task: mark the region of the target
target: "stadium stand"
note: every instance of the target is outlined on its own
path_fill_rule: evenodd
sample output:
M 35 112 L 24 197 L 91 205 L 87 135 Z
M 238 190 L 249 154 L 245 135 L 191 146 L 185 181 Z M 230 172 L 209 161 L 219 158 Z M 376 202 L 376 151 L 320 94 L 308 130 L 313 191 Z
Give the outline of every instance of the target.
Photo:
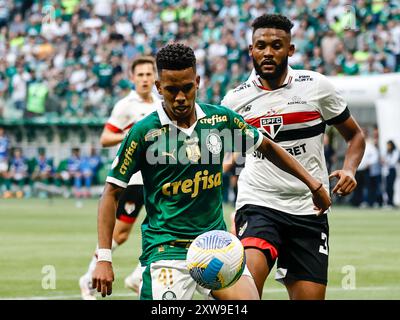
M 200 67 L 199 72 L 204 80 L 200 96 L 201 101 L 218 102 L 227 89 L 235 86 L 246 78 L 250 70 L 249 58 L 247 52 L 248 39 L 251 35 L 250 23 L 258 14 L 278 12 L 286 15 L 295 20 L 293 36 L 297 51 L 290 64 L 294 67 L 316 70 L 326 75 L 342 74 L 346 75 L 365 74 L 400 71 L 400 5 L 398 1 L 267 1 L 221 0 L 213 1 L 169 0 L 141 1 L 124 0 L 114 1 L 101 0 L 81 1 L 12 1 L 0 0 L 0 51 L 2 58 L 0 62 L 0 89 L 3 117 L 30 117 L 46 114 L 68 119 L 77 117 L 100 118 L 107 116 L 114 102 L 126 94 L 130 87 L 126 74 L 126 67 L 131 59 L 139 54 L 154 54 L 161 45 L 172 40 L 184 41 L 195 48 Z
M 198 63 L 198 72 L 202 78 L 198 100 L 218 104 L 228 89 L 236 86 L 247 79 L 252 67 L 248 51 L 252 20 L 262 13 L 281 13 L 294 20 L 293 39 L 297 49 L 296 53 L 289 61 L 292 67 L 314 70 L 327 75 L 365 75 L 400 71 L 400 2 L 395 0 L 382 1 L 366 0 L 349 1 L 345 0 L 288 0 L 284 1 L 238 0 L 115 0 L 44 0 L 13 1 L 0 0 L 0 126 L 5 127 L 10 137 L 10 148 L 21 147 L 29 159 L 36 158 L 38 148 L 47 146 L 46 151 L 53 159 L 56 173 L 53 181 L 60 183 L 59 172 L 64 160 L 69 157 L 71 145 L 81 145 L 83 155 L 88 156 L 92 146 L 99 148 L 98 135 L 115 102 L 128 93 L 131 87 L 127 77 L 127 68 L 134 57 L 141 54 L 154 54 L 158 48 L 170 41 L 181 41 L 194 48 Z M 98 175 L 104 176 L 104 169 L 99 168 Z M 104 163 L 111 159 L 104 154 Z

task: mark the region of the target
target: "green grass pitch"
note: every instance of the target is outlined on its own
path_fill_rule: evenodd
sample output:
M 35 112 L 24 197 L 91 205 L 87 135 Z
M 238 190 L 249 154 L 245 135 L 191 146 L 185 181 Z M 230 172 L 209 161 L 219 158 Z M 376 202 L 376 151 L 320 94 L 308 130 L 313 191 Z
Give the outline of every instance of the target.
M 96 226 L 97 200 L 84 200 L 82 207 L 76 206 L 75 200 L 58 199 L 52 200 L 27 199 L 19 200 L 14 199 L 6 200 L 1 199 L 0 204 L 0 237 L 2 245 L 0 264 L 0 299 L 81 299 L 77 280 L 86 270 L 97 241 Z M 400 299 L 400 210 L 357 210 L 348 208 L 334 207 L 330 215 L 330 261 L 327 299 Z M 137 223 L 129 240 L 114 253 L 113 262 L 116 279 L 112 296 L 105 299 L 138 299 L 130 291 L 123 286 L 123 280 L 135 267 L 141 250 L 140 245 L 139 223 Z M 274 269 L 264 288 L 263 299 L 287 299 L 286 291 L 282 285 L 273 280 Z M 227 216 L 232 211 L 232 207 L 225 207 Z M 54 276 L 54 282 L 49 281 L 50 274 Z

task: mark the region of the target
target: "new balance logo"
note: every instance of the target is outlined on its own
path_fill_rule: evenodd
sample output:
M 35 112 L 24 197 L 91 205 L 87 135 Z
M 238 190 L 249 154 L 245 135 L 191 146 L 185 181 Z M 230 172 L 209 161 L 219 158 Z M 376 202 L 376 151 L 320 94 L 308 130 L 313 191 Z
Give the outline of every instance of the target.
M 244 108 L 244 111 L 247 112 L 251 111 L 252 105 L 250 104 L 248 105 Z

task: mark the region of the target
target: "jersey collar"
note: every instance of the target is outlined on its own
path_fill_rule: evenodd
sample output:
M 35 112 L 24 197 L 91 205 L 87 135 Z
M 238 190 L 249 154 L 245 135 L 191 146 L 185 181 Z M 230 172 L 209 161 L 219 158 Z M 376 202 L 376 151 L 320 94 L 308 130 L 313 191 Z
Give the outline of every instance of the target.
M 206 115 L 200 106 L 196 103 L 195 104 L 196 115 L 197 117 L 195 123 L 189 128 L 182 128 L 178 126 L 176 122 L 174 122 L 170 119 L 165 111 L 162 103 L 157 109 L 158 115 L 162 126 L 167 125 L 172 125 L 176 127 L 189 135 L 192 133 L 197 123 L 197 121 L 205 117 Z
M 263 86 L 259 76 L 256 73 L 255 69 L 253 69 L 251 75 L 250 75 L 248 80 L 253 83 L 256 87 L 262 90 L 271 91 L 275 91 L 273 90 L 271 90 Z M 279 89 L 285 87 L 291 83 L 294 77 L 294 71 L 289 65 L 288 67 L 288 71 L 284 81 L 282 85 L 276 89 L 275 90 Z

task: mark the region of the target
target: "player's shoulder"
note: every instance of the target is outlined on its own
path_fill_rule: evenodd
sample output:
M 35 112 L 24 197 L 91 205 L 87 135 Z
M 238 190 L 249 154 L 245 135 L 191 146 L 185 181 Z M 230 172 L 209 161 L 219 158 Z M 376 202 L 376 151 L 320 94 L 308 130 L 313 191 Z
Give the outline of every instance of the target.
M 310 70 L 300 69 L 292 69 L 291 72 L 291 76 L 293 77 L 292 81 L 296 84 L 302 83 L 305 84 L 320 86 L 323 85 L 330 85 L 330 82 L 328 78 L 324 75 L 318 72 Z
M 161 123 L 159 118 L 157 110 L 154 111 L 150 113 L 135 124 L 134 126 L 136 129 L 137 130 L 145 131 L 147 130 L 156 129 L 161 127 Z
M 249 79 L 242 83 L 236 87 L 228 91 L 224 98 L 222 99 L 221 104 L 222 105 L 231 108 L 233 108 L 241 103 L 245 100 L 248 99 L 249 95 L 253 94 L 253 93 L 255 89 L 255 85 L 253 81 L 252 81 L 250 77 Z
M 216 104 L 212 104 L 201 102 L 197 102 L 197 103 L 206 115 L 211 115 L 216 112 L 217 113 L 222 113 L 226 110 L 230 110 L 226 107 L 221 105 Z
M 126 96 L 118 100 L 115 104 L 112 110 L 112 112 L 117 113 L 123 112 L 129 110 L 130 106 L 134 99 L 133 94 L 132 92 Z
M 229 108 L 223 105 L 218 105 L 203 103 L 198 103 L 204 113 L 206 118 L 208 118 L 216 115 L 219 116 L 229 116 L 233 111 Z
M 143 142 L 153 140 L 148 137 L 153 137 L 155 132 L 159 132 L 162 127 L 157 111 L 154 111 L 149 114 L 133 125 L 134 126 L 130 129 L 129 136 L 131 140 L 137 141 L 141 141 Z

